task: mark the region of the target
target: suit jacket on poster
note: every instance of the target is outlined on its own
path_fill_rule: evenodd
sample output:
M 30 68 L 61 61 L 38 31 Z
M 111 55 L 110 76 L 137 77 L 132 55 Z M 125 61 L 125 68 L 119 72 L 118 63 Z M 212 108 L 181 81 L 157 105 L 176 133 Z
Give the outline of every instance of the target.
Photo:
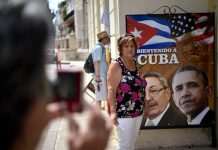
M 214 122 L 215 120 L 215 112 L 210 109 L 206 114 L 200 123 L 201 125 L 206 124 L 210 124 Z
M 187 117 L 178 110 L 174 104 L 170 104 L 169 108 L 167 110 L 159 122 L 157 126 L 163 126 L 161 127 L 168 126 L 184 126 L 188 125 L 187 122 Z M 146 117 L 144 117 L 142 121 L 141 127 L 145 127 L 146 119 Z

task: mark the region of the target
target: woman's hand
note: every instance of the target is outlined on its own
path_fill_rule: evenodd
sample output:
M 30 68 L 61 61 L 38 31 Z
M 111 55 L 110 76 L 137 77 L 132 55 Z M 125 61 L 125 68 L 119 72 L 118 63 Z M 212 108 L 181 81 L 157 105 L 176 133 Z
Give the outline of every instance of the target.
M 115 126 L 118 126 L 119 125 L 117 117 L 117 114 L 115 113 L 111 113 L 110 116 L 110 118 L 112 122 Z

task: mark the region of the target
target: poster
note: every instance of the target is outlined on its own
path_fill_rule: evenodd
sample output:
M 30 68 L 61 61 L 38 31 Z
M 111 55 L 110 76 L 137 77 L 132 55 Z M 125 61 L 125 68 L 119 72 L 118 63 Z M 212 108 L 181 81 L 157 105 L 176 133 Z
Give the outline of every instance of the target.
M 148 75 L 146 79 L 148 83 L 146 90 L 146 104 L 144 117 L 142 122 L 141 129 L 152 128 L 166 128 L 198 126 L 209 126 L 214 124 L 215 116 L 214 100 L 215 94 L 215 51 L 214 36 L 215 24 L 214 13 L 185 13 L 183 14 L 164 14 L 130 15 L 126 15 L 126 27 L 127 33 L 134 35 L 138 44 L 138 48 L 136 53 L 136 57 L 138 65 L 142 74 L 147 74 L 150 72 L 156 72 L 166 79 L 167 83 L 167 87 L 164 86 L 157 76 L 158 81 L 156 85 L 155 85 L 152 77 Z M 183 68 L 176 75 L 175 73 L 179 68 Z M 198 72 L 195 71 L 197 67 Z M 152 124 L 149 123 L 153 120 Z

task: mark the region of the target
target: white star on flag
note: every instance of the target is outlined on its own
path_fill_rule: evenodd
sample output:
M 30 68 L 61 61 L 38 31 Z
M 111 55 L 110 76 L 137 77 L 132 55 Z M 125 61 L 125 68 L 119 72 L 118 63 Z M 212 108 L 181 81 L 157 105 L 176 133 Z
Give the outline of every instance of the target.
M 141 32 L 142 32 L 144 31 L 139 31 L 135 28 L 133 32 L 130 32 L 136 37 L 143 38 L 141 36 Z

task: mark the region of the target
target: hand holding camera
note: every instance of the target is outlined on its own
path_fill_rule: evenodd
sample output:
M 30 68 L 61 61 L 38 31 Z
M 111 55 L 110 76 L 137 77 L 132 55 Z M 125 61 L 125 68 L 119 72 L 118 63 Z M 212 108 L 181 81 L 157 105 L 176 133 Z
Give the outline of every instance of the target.
M 82 108 L 81 101 L 82 82 L 82 71 L 78 70 L 58 70 L 57 75 L 57 79 L 55 83 L 54 89 L 55 101 L 60 102 L 61 104 L 62 110 L 70 112 L 76 112 L 81 111 Z

